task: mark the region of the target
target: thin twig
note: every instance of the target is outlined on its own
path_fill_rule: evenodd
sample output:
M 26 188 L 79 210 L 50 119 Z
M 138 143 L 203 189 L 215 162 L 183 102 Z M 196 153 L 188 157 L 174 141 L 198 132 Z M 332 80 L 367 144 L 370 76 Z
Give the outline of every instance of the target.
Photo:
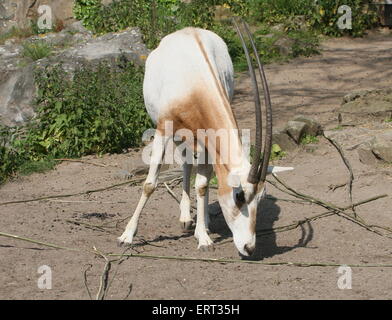
M 33 202 L 50 199 L 61 198 L 76 196 L 77 196 L 99 192 L 100 192 L 112 189 L 116 187 L 138 183 L 142 181 L 147 177 L 145 176 L 141 177 L 138 177 L 125 182 L 120 183 L 101 188 L 84 191 L 75 193 L 59 195 L 44 196 L 42 197 L 24 200 L 19 200 L 11 201 L 0 203 L 0 206 L 3 206 L 13 204 L 24 203 Z
M 366 224 L 362 219 L 360 220 L 347 214 L 343 208 L 340 208 L 332 204 L 323 201 L 314 197 L 300 193 L 288 185 L 280 179 L 274 174 L 272 174 L 275 179 L 289 191 L 291 191 L 287 193 L 298 198 L 303 199 L 308 201 L 319 205 L 331 211 L 333 211 L 338 215 L 359 225 L 367 230 L 372 232 L 378 235 L 392 239 L 392 237 L 385 235 Z M 281 188 L 279 188 L 273 181 L 267 181 L 271 184 L 284 192 Z M 351 204 L 350 208 L 353 206 Z
M 2 232 L 0 232 L 0 236 L 6 237 L 17 240 L 20 240 L 36 244 L 40 245 L 57 249 L 62 249 L 72 251 L 83 251 L 79 249 L 78 249 L 61 246 L 54 244 L 49 243 L 35 240 L 30 238 L 24 237 L 19 236 L 6 233 Z
M 78 221 L 74 220 L 66 219 L 64 221 L 68 223 L 74 224 L 80 226 L 82 226 L 89 229 L 96 230 L 103 232 L 105 232 L 111 234 L 116 234 L 112 231 L 106 230 L 104 227 L 97 225 L 90 224 L 85 222 Z
M 350 202 L 352 205 L 353 201 L 352 190 L 353 186 L 354 176 L 352 168 L 347 158 L 346 158 L 342 149 L 338 142 L 337 142 L 333 139 L 331 137 L 327 137 L 324 132 L 323 136 L 326 139 L 336 148 L 340 155 L 345 165 L 349 172 L 349 183 L 348 181 L 349 188 L 348 188 Z M 352 207 L 353 213 L 354 213 L 354 217 L 357 218 L 356 213 L 354 207 Z
M 255 264 L 271 266 L 285 266 L 308 267 L 335 267 L 343 265 L 339 263 L 320 263 L 288 262 L 270 262 L 251 260 L 227 259 L 205 258 L 188 257 L 172 256 L 151 255 L 141 254 L 132 254 L 126 254 L 123 256 L 131 257 L 135 257 L 147 259 L 171 260 L 184 261 L 214 262 L 219 263 L 232 263 L 251 264 Z M 350 267 L 367 268 L 392 268 L 392 264 L 345 264 Z M 123 254 L 109 254 L 109 256 L 120 256 Z
M 295 229 L 305 223 L 330 216 L 335 215 L 335 211 L 328 211 L 311 217 L 307 217 L 301 220 L 295 222 L 288 225 L 273 227 L 275 228 L 265 229 L 260 229 L 256 231 L 258 236 L 259 235 L 267 235 L 273 233 L 283 232 Z M 386 197 L 388 195 L 381 195 L 379 196 L 374 197 L 364 200 L 363 200 L 352 205 L 355 207 Z M 341 209 L 346 210 L 347 210 L 351 208 L 352 207 L 351 205 Z M 386 228 L 387 231 L 388 230 L 390 228 Z
M 63 203 L 90 203 L 107 204 L 125 204 L 127 203 L 126 201 L 108 202 L 102 201 L 96 200 L 98 201 L 92 200 L 66 200 L 50 199 L 46 199 L 48 200 L 43 200 L 45 201 Z
M 92 297 L 91 292 L 88 286 L 87 276 L 87 272 L 92 269 L 92 264 L 90 264 L 87 266 L 89 267 L 84 270 L 84 284 L 90 299 L 91 301 L 92 299 Z
M 164 185 L 168 192 L 177 203 L 180 204 L 180 201 L 169 186 L 168 185 L 165 181 L 164 184 Z M 191 205 L 191 209 L 196 210 L 197 210 L 195 206 Z
M 106 261 L 109 260 L 108 257 L 135 257 L 151 259 L 177 260 L 180 261 L 200 261 L 207 262 L 230 263 L 235 263 L 256 264 L 276 266 L 282 265 L 302 267 L 320 266 L 321 267 L 336 266 L 340 266 L 342 263 L 314 263 L 292 262 L 270 262 L 247 260 L 227 259 L 202 258 L 169 256 L 151 255 L 141 254 L 137 253 L 127 254 L 122 253 L 120 254 L 112 253 L 114 254 L 103 254 L 94 247 L 94 251 L 87 251 L 89 253 L 103 257 Z M 15 239 L 27 241 L 45 246 L 72 251 L 77 251 L 82 252 L 82 250 L 78 249 L 63 247 L 57 245 L 13 235 L 10 237 Z M 392 267 L 392 264 L 347 264 L 348 266 L 353 267 L 360 267 L 364 268 L 377 267 L 383 268 Z M 0 232 L 0 236 L 4 235 L 11 236 L 7 234 Z M 107 270 L 106 265 L 104 270 Z
M 103 167 L 107 167 L 107 165 L 98 163 L 96 163 L 84 160 L 78 159 L 58 158 L 60 159 L 53 159 L 56 161 L 60 161 L 77 162 L 84 163 L 96 166 Z

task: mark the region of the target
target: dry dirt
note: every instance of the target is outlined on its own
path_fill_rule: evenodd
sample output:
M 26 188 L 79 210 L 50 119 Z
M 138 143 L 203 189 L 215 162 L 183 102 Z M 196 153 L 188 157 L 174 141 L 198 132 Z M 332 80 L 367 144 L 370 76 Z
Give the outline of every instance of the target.
M 337 267 L 303 267 L 293 266 L 147 259 L 132 257 L 120 264 L 107 298 L 120 299 L 127 294 L 129 283 L 134 287 L 128 299 L 392 299 L 392 268 L 382 267 L 352 267 L 352 289 L 340 290 L 337 285 L 339 276 Z M 353 90 L 365 88 L 387 88 L 392 86 L 392 35 L 374 34 L 362 39 L 336 39 L 323 42 L 323 55 L 298 59 L 286 64 L 275 64 L 265 67 L 271 88 L 276 127 L 282 127 L 288 119 L 299 113 L 316 117 L 327 129 L 336 126 L 336 115 L 333 111 L 340 105 L 343 95 Z M 120 223 L 117 229 L 107 228 L 108 232 L 89 229 L 85 226 L 69 223 L 69 219 L 95 225 L 118 220 L 131 214 L 140 196 L 140 185 L 120 187 L 88 195 L 0 206 L 0 231 L 72 248 L 90 249 L 94 246 L 104 253 L 123 252 L 117 247 L 116 238 L 122 233 L 125 223 Z M 87 277 L 91 293 L 96 294 L 105 261 L 88 253 L 50 248 L 23 241 L 0 237 L 0 299 L 88 299 L 83 273 L 91 265 Z M 392 264 L 391 238 L 382 237 L 338 216 L 316 220 L 290 231 L 275 233 L 258 237 L 258 245 L 255 260 L 263 262 L 287 262 L 353 264 Z M 178 223 L 179 209 L 177 204 L 161 186 L 153 195 L 141 217 L 135 250 L 143 254 L 167 256 L 239 259 L 227 227 L 221 214 L 212 217 L 212 238 L 216 244 L 214 252 L 199 252 L 193 234 L 183 234 Z M 77 162 L 64 162 L 48 173 L 19 178 L 0 187 L 0 202 L 79 192 L 103 187 L 125 181 L 119 178 L 118 170 L 131 168 L 140 161 L 140 149 L 126 154 L 83 158 L 90 161 L 107 165 L 103 167 Z M 331 191 L 329 187 L 347 181 L 348 175 L 338 152 L 321 137 L 315 151 L 309 152 L 302 148 L 290 153 L 276 164 L 296 167 L 294 171 L 279 175 L 290 185 L 302 192 L 342 206 L 348 205 L 347 188 L 341 188 Z M 268 194 L 280 200 L 265 199 L 260 206 L 257 229 L 268 229 L 288 224 L 326 211 L 318 206 L 282 201 L 291 197 L 268 185 Z M 392 168 L 384 164 L 373 167 L 360 164 L 356 151 L 345 151 L 354 169 L 355 179 L 353 193 L 355 202 L 392 191 Z M 234 108 L 241 127 L 253 127 L 253 106 L 249 79 L 244 75 L 238 79 Z M 392 227 L 391 197 L 387 197 L 358 207 L 357 213 L 369 223 Z M 52 290 L 37 288 L 38 267 L 48 265 L 52 271 Z M 215 190 L 211 190 L 211 209 L 216 209 Z M 179 196 L 181 190 L 178 185 L 173 191 Z M 110 275 L 114 275 L 114 264 Z

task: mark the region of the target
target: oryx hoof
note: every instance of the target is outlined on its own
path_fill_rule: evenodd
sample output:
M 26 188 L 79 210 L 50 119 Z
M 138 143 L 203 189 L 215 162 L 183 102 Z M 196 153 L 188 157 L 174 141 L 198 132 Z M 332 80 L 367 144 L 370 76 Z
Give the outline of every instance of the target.
M 126 233 L 124 232 L 121 236 L 117 238 L 117 243 L 119 247 L 125 246 L 123 247 L 131 246 L 133 241 L 134 234 L 130 233 Z

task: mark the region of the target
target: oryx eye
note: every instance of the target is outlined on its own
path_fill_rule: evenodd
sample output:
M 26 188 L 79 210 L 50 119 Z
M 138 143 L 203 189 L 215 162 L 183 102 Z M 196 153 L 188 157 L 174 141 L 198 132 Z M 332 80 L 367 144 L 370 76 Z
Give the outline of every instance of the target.
M 240 203 L 244 203 L 245 201 L 244 191 L 240 191 L 240 192 L 236 194 L 236 201 Z

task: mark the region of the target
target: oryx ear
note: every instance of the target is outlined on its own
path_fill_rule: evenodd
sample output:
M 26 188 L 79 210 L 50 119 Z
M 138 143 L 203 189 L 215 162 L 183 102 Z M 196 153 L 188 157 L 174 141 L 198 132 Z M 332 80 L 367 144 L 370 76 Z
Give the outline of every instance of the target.
M 273 166 L 269 166 L 268 169 L 267 174 L 268 172 L 268 174 L 281 172 L 286 171 L 290 171 L 295 169 L 292 167 L 285 167 Z

